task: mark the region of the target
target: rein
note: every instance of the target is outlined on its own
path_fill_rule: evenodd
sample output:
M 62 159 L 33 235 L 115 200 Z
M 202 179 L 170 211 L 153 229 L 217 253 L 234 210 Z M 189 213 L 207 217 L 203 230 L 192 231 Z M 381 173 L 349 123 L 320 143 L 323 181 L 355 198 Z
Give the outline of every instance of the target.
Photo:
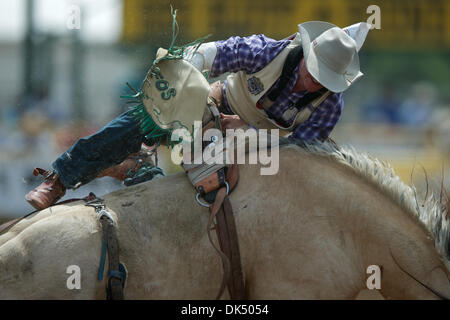
M 24 219 L 30 216 L 35 213 L 39 212 L 41 210 L 35 210 L 19 218 L 14 219 L 6 222 L 1 225 L 0 226 L 0 235 L 5 232 L 18 223 Z M 54 206 L 73 202 L 82 200 L 86 202 L 90 201 L 96 198 L 95 194 L 91 192 L 89 192 L 91 193 L 87 196 L 83 198 L 74 198 L 58 202 L 58 203 L 54 204 Z

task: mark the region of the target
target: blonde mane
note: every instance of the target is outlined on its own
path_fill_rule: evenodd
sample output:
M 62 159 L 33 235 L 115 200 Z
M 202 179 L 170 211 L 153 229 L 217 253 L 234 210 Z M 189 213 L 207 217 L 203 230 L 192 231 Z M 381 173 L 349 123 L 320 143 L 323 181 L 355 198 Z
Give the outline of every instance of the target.
M 366 154 L 359 152 L 350 146 L 342 146 L 338 147 L 332 143 L 327 142 L 320 144 L 311 144 L 301 145 L 301 147 L 295 146 L 296 149 L 305 150 L 311 154 L 326 157 L 341 164 L 348 166 L 358 175 L 374 184 L 385 194 L 401 207 L 422 223 L 434 239 L 436 249 L 442 256 L 446 265 L 450 270 L 450 232 L 448 214 L 448 207 L 444 205 L 431 193 L 426 198 L 419 202 L 417 198 L 417 191 L 415 187 L 406 185 L 395 173 L 393 169 L 388 163 L 381 161 Z M 293 145 L 282 146 L 288 147 Z

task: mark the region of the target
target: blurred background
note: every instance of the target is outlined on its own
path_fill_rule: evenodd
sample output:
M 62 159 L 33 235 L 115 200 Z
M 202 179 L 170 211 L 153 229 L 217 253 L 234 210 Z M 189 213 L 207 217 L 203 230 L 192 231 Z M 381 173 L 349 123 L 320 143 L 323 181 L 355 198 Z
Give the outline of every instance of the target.
M 323 0 L 257 0 L 90 0 L 1 0 L 0 8 L 0 218 L 20 216 L 33 210 L 24 199 L 25 194 L 43 180 L 32 175 L 34 166 L 49 169 L 52 162 L 79 138 L 95 132 L 128 107 L 119 96 L 129 92 L 126 81 L 138 89 L 159 47 L 168 47 L 171 39 L 171 25 L 170 4 L 178 10 L 177 20 L 181 29 L 176 43 L 180 45 L 212 33 L 210 41 L 225 39 L 230 36 L 262 33 L 276 39 L 282 39 L 296 32 L 298 23 L 311 20 L 329 21 L 341 27 L 368 20 L 376 11 L 366 12 L 370 4 L 380 8 L 380 29 L 371 30 L 360 54 L 361 71 L 366 75 L 344 94 L 345 106 L 343 116 L 331 136 L 338 144 L 349 144 L 360 150 L 390 163 L 405 183 L 421 185 L 425 176 L 421 167 L 425 168 L 429 180 L 439 188 L 441 182 L 450 188 L 450 20 L 450 0 L 385 0 L 381 1 Z M 91 190 L 98 196 L 123 187 L 120 183 L 109 178 L 101 178 L 74 191 L 68 191 L 64 199 L 86 196 Z M 169 173 L 178 170 L 166 161 L 167 155 L 160 153 L 160 164 Z

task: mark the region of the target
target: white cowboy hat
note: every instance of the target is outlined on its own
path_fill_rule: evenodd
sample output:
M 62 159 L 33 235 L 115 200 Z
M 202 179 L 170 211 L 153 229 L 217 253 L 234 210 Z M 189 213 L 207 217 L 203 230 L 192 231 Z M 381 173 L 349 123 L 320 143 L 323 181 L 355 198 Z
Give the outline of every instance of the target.
M 353 82 L 360 78 L 363 74 L 360 70 L 358 52 L 358 46 L 354 39 L 344 30 L 331 23 L 319 21 L 310 21 L 298 25 L 307 70 L 319 83 L 332 92 L 342 92 L 349 88 Z

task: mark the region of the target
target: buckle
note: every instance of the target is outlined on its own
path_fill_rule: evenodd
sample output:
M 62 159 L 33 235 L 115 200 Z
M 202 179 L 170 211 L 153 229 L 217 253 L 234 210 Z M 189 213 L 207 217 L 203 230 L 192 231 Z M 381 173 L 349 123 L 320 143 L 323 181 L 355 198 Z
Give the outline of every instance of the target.
M 200 193 L 198 192 L 195 197 L 196 200 L 201 206 L 209 208 L 210 204 L 205 203 L 203 202 L 199 199 L 200 195 Z M 229 192 L 229 185 L 227 181 L 224 182 L 226 186 L 226 193 L 228 196 Z
M 210 174 L 195 184 L 194 186 L 197 192 L 203 195 L 218 189 L 222 186 L 224 185 L 226 178 L 224 168 L 224 166 L 217 171 Z
M 104 215 L 114 223 L 114 219 L 110 213 L 106 208 L 106 207 L 103 202 L 104 200 L 100 198 L 98 198 L 93 200 L 85 203 L 86 206 L 90 206 L 94 208 L 96 213 L 97 213 L 97 218 L 100 220 Z

